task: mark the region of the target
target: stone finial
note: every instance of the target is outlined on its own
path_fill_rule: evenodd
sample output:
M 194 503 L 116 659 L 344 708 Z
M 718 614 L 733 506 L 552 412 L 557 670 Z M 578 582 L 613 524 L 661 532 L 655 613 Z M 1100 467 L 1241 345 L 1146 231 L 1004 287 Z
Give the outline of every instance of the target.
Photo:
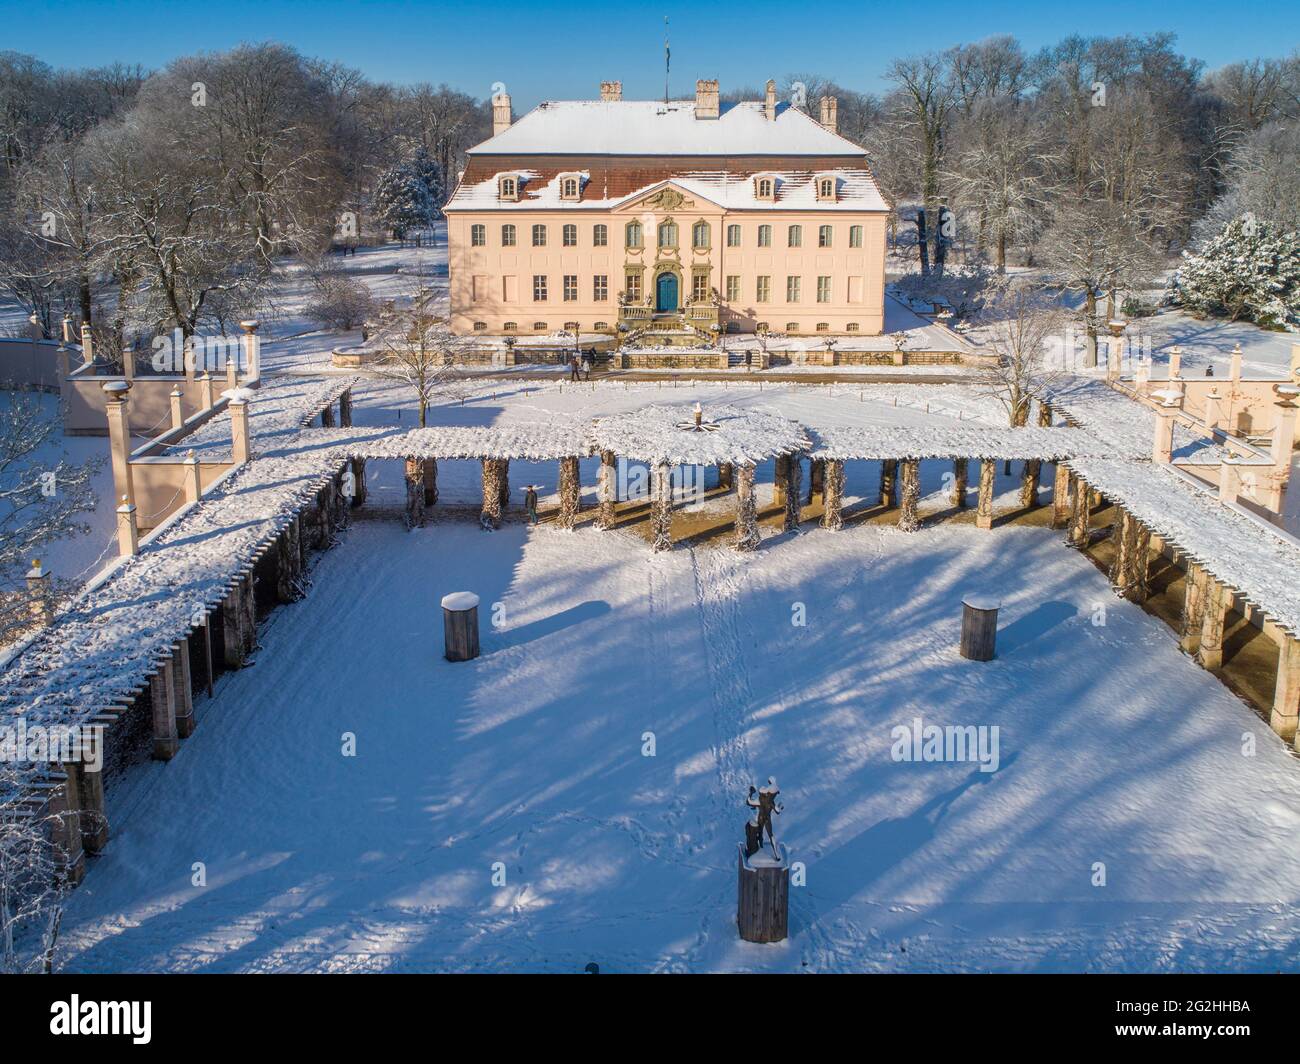
M 776 98 L 776 84 L 773 79 L 769 79 L 766 83 L 765 92 L 765 101 L 764 108 L 765 116 L 768 121 L 774 121 L 776 118 L 776 111 L 777 107 Z
M 511 99 L 508 93 L 502 93 L 492 97 L 493 129 L 493 136 L 497 136 L 509 129 L 512 123 Z
M 138 553 L 139 537 L 136 507 L 132 504 L 126 495 L 121 495 L 121 504 L 117 509 L 117 535 L 120 556 L 132 556 Z
M 837 98 L 833 96 L 822 96 L 820 103 L 820 124 L 833 133 L 838 133 L 838 120 L 837 116 L 838 104 Z
M 603 102 L 617 102 L 622 100 L 622 85 L 621 81 L 602 81 L 600 85 L 600 100 Z
M 719 81 L 715 79 L 698 79 L 696 85 L 695 119 L 717 119 L 720 114 L 719 91 Z

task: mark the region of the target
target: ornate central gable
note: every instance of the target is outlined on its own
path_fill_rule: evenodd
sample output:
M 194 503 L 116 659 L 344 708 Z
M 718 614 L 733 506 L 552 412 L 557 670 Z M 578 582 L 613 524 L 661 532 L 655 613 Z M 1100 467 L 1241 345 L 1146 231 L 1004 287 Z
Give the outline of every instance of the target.
M 620 206 L 618 210 L 632 213 L 650 211 L 659 213 L 704 208 L 715 208 L 719 206 L 701 197 L 688 195 L 687 192 L 667 182 L 645 195 L 632 198 Z

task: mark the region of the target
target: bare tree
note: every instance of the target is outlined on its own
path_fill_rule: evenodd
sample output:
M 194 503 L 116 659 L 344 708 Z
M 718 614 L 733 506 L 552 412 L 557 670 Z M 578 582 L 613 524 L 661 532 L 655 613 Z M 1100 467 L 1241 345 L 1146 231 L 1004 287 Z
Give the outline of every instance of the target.
M 468 347 L 468 341 L 452 332 L 447 320 L 431 311 L 433 293 L 422 285 L 408 307 L 395 313 L 380 329 L 377 341 L 383 352 L 373 369 L 381 376 L 404 384 L 413 391 L 417 403 L 419 427 L 426 427 L 428 407 L 439 390 L 455 379 L 455 369 Z
M 982 343 L 998 358 L 980 372 L 979 379 L 984 391 L 998 400 L 1006 412 L 1011 427 L 1026 425 L 1033 393 L 1051 384 L 1060 372 L 1050 364 L 1052 347 L 1062 339 L 1067 318 L 1059 306 L 1042 287 L 1031 283 L 1004 280 L 995 298 L 986 305 L 981 333 Z

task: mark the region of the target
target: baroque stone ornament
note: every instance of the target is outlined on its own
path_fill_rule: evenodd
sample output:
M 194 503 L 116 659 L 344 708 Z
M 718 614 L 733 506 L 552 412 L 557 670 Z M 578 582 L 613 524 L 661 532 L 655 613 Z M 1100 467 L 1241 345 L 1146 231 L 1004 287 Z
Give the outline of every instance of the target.
M 641 203 L 643 207 L 665 210 L 674 210 L 684 207 L 694 207 L 694 201 L 688 200 L 678 190 L 671 188 L 664 188 Z

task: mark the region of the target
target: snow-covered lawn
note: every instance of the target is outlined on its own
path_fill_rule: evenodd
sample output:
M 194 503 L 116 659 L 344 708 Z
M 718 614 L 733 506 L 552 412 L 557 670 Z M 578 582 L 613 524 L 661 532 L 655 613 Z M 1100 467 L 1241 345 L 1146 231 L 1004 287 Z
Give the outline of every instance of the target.
M 773 538 L 753 557 L 713 548 L 654 555 L 628 535 L 512 526 L 488 535 L 467 522 L 441 521 L 408 535 L 395 521 L 358 520 L 317 568 L 310 597 L 273 615 L 254 667 L 227 677 L 174 762 L 141 766 L 109 797 L 114 840 L 73 897 L 65 922 L 66 966 L 73 970 L 580 970 L 592 960 L 606 970 L 1295 969 L 1300 962 L 1300 765 L 1249 709 L 1181 655 L 1163 624 L 1113 597 L 1093 566 L 1044 529 L 940 526 L 909 536 L 875 525 Z M 735 931 L 735 858 L 748 782 L 777 775 L 786 809 L 776 828 L 808 875 L 792 892 L 790 940 L 772 947 L 740 944 Z M 892 761 L 893 727 L 926 723 L 999 727 L 1000 767 Z M 482 596 L 483 657 L 457 666 L 441 658 L 440 595 L 465 588 Z M 961 597 L 967 591 L 995 592 L 1004 602 L 997 661 L 971 664 L 956 654 Z M 341 756 L 345 732 L 356 735 L 356 757 Z M 206 887 L 192 886 L 196 861 L 206 868 Z M 801 602 L 807 626 L 790 623 Z M 650 731 L 657 756 L 642 756 Z

